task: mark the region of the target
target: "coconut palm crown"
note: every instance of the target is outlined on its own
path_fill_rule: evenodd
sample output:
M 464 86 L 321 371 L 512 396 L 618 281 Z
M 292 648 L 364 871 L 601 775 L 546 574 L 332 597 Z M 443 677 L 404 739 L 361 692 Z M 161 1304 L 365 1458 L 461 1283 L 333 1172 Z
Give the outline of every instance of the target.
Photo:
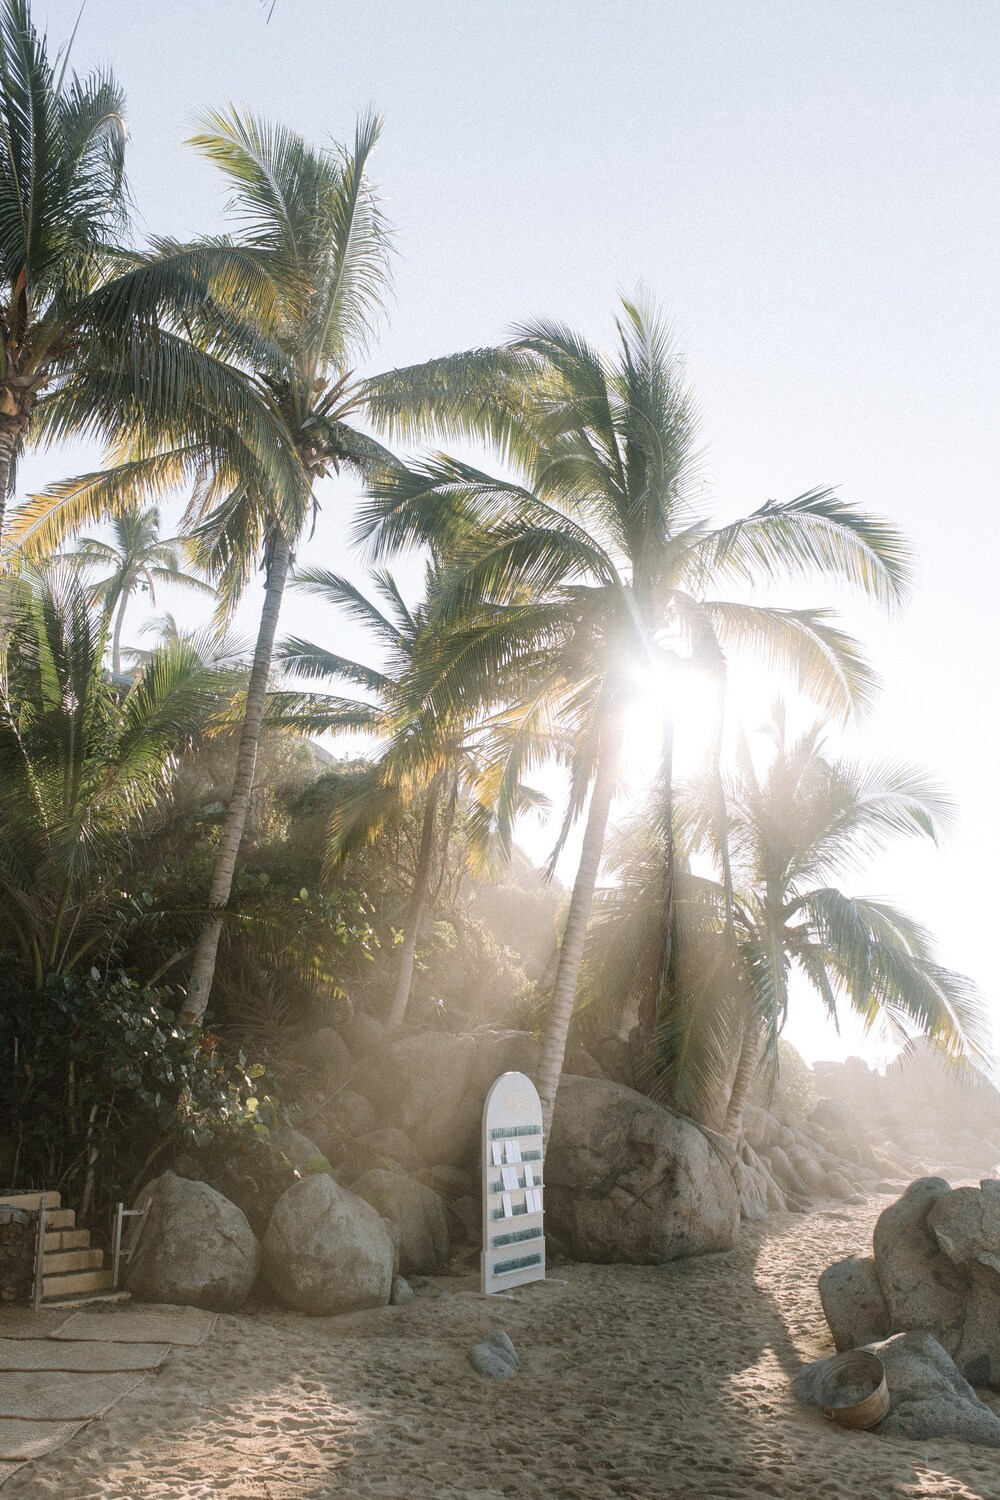
M 895 529 L 820 489 L 785 503 L 769 502 L 751 515 L 719 527 L 704 516 L 697 486 L 697 420 L 666 323 L 646 300 L 622 302 L 615 355 L 606 358 L 568 328 L 547 322 L 528 325 L 503 349 L 481 357 L 482 369 L 494 378 L 497 397 L 482 431 L 504 455 L 515 477 L 499 477 L 441 456 L 386 475 L 364 508 L 358 526 L 375 557 L 418 542 L 453 560 L 452 608 L 457 619 L 487 602 L 508 612 L 506 620 L 462 647 L 460 671 L 453 656 L 428 688 L 443 711 L 467 692 L 470 673 L 484 680 L 518 655 L 537 664 L 536 688 L 510 714 L 505 773 L 514 774 L 518 756 L 536 757 L 541 739 L 561 746 L 572 777 L 565 830 L 588 808 L 583 850 L 562 942 L 540 1067 L 540 1091 L 547 1120 L 554 1102 L 630 702 L 657 693 L 669 711 L 669 672 L 680 659 L 723 684 L 728 653 L 743 650 L 786 673 L 828 711 L 841 714 L 866 706 L 874 680 L 858 648 L 825 610 L 772 608 L 746 599 L 719 599 L 714 590 L 730 584 L 739 592 L 777 578 L 835 578 L 888 605 L 900 600 L 906 589 L 908 551 Z

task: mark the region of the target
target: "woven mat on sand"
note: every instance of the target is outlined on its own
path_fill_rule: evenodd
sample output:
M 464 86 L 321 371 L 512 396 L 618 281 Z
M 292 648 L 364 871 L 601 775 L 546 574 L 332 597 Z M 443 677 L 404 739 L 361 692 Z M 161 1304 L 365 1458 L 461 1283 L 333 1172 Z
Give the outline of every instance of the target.
M 216 1315 L 193 1309 L 127 1308 L 111 1311 L 78 1312 L 50 1336 L 57 1340 L 98 1340 L 111 1342 L 198 1345 L 206 1339 L 216 1323 Z
M 0 1459 L 6 1460 L 17 1459 L 26 1460 L 42 1456 L 62 1446 L 86 1424 L 78 1421 L 66 1422 L 0 1419 Z M 7 1463 L 0 1463 L 0 1482 L 11 1476 L 2 1472 Z
M 68 1314 L 67 1309 L 41 1309 L 37 1311 L 27 1307 L 9 1306 L 0 1306 L 0 1338 L 9 1339 L 13 1338 L 44 1339 L 52 1336 L 66 1321 Z
M 0 1417 L 43 1420 L 48 1422 L 87 1418 L 101 1415 L 145 1378 L 141 1373 L 74 1373 L 54 1372 L 24 1373 L 0 1373 Z
M 68 1372 L 127 1371 L 149 1370 L 159 1367 L 169 1355 L 170 1346 L 162 1344 L 99 1343 L 92 1341 L 71 1342 L 51 1339 L 32 1340 L 0 1338 L 0 1371 L 64 1371 Z
M 16 1472 L 24 1465 L 19 1462 L 4 1462 L 0 1461 L 0 1488 Z

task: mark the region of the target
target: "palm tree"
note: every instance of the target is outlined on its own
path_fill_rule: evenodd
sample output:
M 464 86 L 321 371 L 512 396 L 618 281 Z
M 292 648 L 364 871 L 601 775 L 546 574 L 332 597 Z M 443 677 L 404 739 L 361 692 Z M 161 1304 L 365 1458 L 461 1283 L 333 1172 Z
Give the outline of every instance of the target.
M 691 785 L 680 796 L 676 821 L 686 848 L 716 857 L 723 841 L 728 845 L 732 884 L 729 904 L 723 888 L 698 881 L 690 893 L 695 940 L 704 948 L 709 931 L 719 959 L 710 990 L 695 981 L 677 993 L 664 1021 L 666 1041 L 661 1062 L 677 1102 L 700 1113 L 711 1112 L 734 1142 L 739 1138 L 746 1095 L 758 1070 L 774 1074 L 778 1036 L 788 1013 L 790 976 L 797 972 L 820 997 L 834 1021 L 844 1000 L 869 1029 L 881 1024 L 902 1037 L 927 1036 L 951 1057 L 982 1064 L 990 1051 L 986 1005 L 970 981 L 939 966 L 929 934 L 903 912 L 881 900 L 849 896 L 833 882 L 901 837 L 936 838 L 951 812 L 938 787 L 918 768 L 900 763 L 855 761 L 829 756 L 818 726 L 790 737 L 780 705 L 766 734 L 767 752 L 762 765 L 743 740 L 734 767 L 723 775 L 724 827 L 718 827 L 716 785 L 705 779 Z M 713 1030 L 726 1041 L 706 1059 L 703 1041 Z
M 375 760 L 354 773 L 333 814 L 327 858 L 333 868 L 354 850 L 370 845 L 422 803 L 419 837 L 388 1024 L 394 1028 L 404 1020 L 411 995 L 418 941 L 432 896 L 434 867 L 440 844 L 446 847 L 462 790 L 472 794 L 467 824 L 469 867 L 482 869 L 494 824 L 488 806 L 476 800 L 478 757 L 486 705 L 481 697 L 468 697 L 461 713 L 444 716 L 425 712 L 421 676 L 427 657 L 436 655 L 439 628 L 436 601 L 444 580 L 441 570 L 432 566 L 426 569 L 423 602 L 409 607 L 390 572 L 379 570 L 371 578 L 377 603 L 347 579 L 323 569 L 301 570 L 294 582 L 365 625 L 381 649 L 383 660 L 379 670 L 297 637 L 283 642 L 276 659 L 293 676 L 312 681 L 330 678 L 346 686 L 367 691 L 375 701 L 368 703 L 312 695 L 299 702 L 282 693 L 271 696 L 282 722 L 315 732 L 365 729 L 381 742 Z M 516 793 L 518 811 L 539 805 L 538 795 L 520 785 Z
M 669 675 L 683 656 L 722 683 L 728 652 L 743 649 L 783 669 L 828 710 L 842 713 L 867 702 L 873 682 L 857 648 L 822 610 L 789 610 L 714 598 L 709 591 L 726 581 L 744 587 L 776 577 L 834 576 L 887 603 L 902 597 L 907 552 L 896 531 L 820 490 L 716 528 L 700 513 L 695 485 L 697 421 L 667 329 L 650 305 L 622 304 L 616 359 L 605 358 L 567 328 L 545 323 L 528 325 L 498 357 L 500 400 L 492 437 L 518 472 L 516 479 L 498 478 L 444 457 L 386 474 L 358 523 L 376 558 L 403 544 L 424 543 L 457 560 L 452 607 L 460 614 L 484 599 L 507 609 L 507 625 L 481 637 L 476 665 L 465 651 L 462 672 L 442 672 L 438 706 L 461 700 L 470 670 L 487 680 L 494 662 L 518 657 L 537 666 L 536 686 L 511 716 L 502 751 L 509 774 L 520 756 L 538 755 L 537 732 L 562 745 L 572 784 L 561 843 L 590 800 L 581 856 L 563 936 L 537 1078 L 547 1122 L 554 1105 L 630 704 L 643 695 L 669 696 Z M 666 786 L 671 786 L 669 725 L 665 732 Z
M 109 628 L 107 613 L 94 610 L 78 577 L 59 569 L 37 578 L 7 576 L 0 584 L 0 783 L 0 928 L 40 988 L 47 973 L 67 973 L 107 954 L 129 921 L 129 902 L 119 889 L 123 859 L 149 811 L 167 795 L 179 753 L 198 732 L 224 680 L 217 664 L 190 641 L 173 641 L 154 652 L 124 691 L 102 667 Z
M 67 56 L 58 72 L 32 23 L 27 0 L 0 0 L 0 540 L 18 455 L 28 441 L 60 439 L 72 435 L 141 444 L 145 432 L 157 433 L 162 415 L 199 407 L 198 435 L 205 445 L 213 442 L 212 403 L 224 395 L 252 441 L 253 411 L 231 373 L 172 331 L 172 325 L 198 316 L 207 297 L 262 297 L 265 279 L 251 257 L 216 245 L 180 247 L 164 240 L 147 257 L 122 247 L 129 209 L 124 173 L 124 95 L 112 76 L 98 71 L 83 79 L 67 74 Z M 31 531 L 39 515 L 29 506 L 17 527 L 19 540 Z M 58 537 L 51 527 L 36 539 L 49 556 Z
M 103 606 L 114 620 L 111 640 L 112 670 L 116 675 L 121 673 L 121 637 L 125 613 L 131 598 L 138 590 L 148 594 L 151 604 L 156 605 L 156 584 L 170 584 L 214 597 L 215 591 L 205 580 L 182 570 L 180 560 L 185 544 L 183 538 L 161 538 L 159 534 L 160 514 L 157 506 L 131 507 L 118 513 L 111 519 L 112 541 L 83 536 L 66 556 L 66 561 L 78 570 L 111 569 L 106 577 L 90 585 L 89 596 Z

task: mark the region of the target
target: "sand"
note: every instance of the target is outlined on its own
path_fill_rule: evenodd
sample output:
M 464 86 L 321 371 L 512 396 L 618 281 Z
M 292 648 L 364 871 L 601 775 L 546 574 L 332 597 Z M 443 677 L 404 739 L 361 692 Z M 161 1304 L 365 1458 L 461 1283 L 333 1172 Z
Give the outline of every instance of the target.
M 201 1347 L 175 1349 L 166 1365 L 59 1451 L 18 1471 L 3 1489 L 3 1500 L 208 1500 L 308 1500 L 312 1497 L 491 1500 L 517 1496 L 553 1500 L 603 1500 L 607 1497 L 734 1500 L 755 1496 L 859 1500 L 924 1497 L 1000 1500 L 1000 1456 L 954 1441 L 914 1443 L 839 1429 L 792 1401 L 787 1383 L 802 1361 L 833 1352 L 816 1293 L 816 1276 L 833 1258 L 869 1249 L 872 1224 L 885 1199 L 864 1207 L 777 1218 L 745 1227 L 736 1250 L 656 1268 L 553 1266 L 549 1282 L 520 1289 L 511 1301 L 477 1298 L 469 1282 L 435 1279 L 410 1306 L 334 1319 L 313 1319 L 273 1310 L 220 1318 L 213 1337 Z M 468 1365 L 468 1347 L 497 1326 L 507 1329 L 521 1357 L 521 1371 L 502 1385 L 479 1378 Z

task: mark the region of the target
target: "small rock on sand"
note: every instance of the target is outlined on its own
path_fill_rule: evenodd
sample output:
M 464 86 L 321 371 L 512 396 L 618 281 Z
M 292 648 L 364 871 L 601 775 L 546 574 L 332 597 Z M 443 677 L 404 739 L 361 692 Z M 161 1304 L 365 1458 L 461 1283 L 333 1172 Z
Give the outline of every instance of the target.
M 484 1341 L 473 1346 L 469 1354 L 470 1361 L 476 1371 L 483 1376 L 502 1381 L 519 1369 L 519 1360 L 512 1341 L 504 1330 L 494 1329 Z

